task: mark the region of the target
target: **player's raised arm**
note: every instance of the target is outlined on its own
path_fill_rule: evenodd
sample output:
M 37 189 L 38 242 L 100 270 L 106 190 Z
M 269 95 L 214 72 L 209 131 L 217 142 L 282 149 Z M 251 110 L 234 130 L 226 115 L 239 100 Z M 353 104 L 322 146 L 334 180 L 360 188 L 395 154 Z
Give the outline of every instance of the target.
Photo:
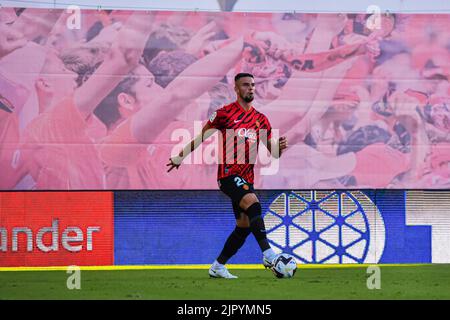
M 152 30 L 152 26 L 154 18 L 154 14 L 139 11 L 133 13 L 128 19 L 126 24 L 121 29 L 118 33 L 117 37 L 104 61 L 92 76 L 79 88 L 75 91 L 75 102 L 80 111 L 87 117 L 92 113 L 97 106 L 107 95 L 122 79 L 126 75 L 138 65 L 141 56 L 147 40 Z
M 214 133 L 215 129 L 211 126 L 209 121 L 202 127 L 202 132 L 183 148 L 178 155 L 169 159 L 167 166 L 169 166 L 168 172 L 175 168 L 179 167 L 184 159 L 199 146 L 202 142 L 208 138 Z
M 136 113 L 131 122 L 131 128 L 134 136 L 140 143 L 151 143 L 154 138 L 154 132 L 148 128 L 157 127 L 169 119 L 171 119 L 185 107 L 194 99 L 206 92 L 220 81 L 226 74 L 240 59 L 243 46 L 243 38 L 238 38 L 224 47 L 208 55 L 189 66 L 166 87 L 163 94 L 152 103 L 152 108 L 143 108 Z M 156 114 L 154 110 L 160 110 Z

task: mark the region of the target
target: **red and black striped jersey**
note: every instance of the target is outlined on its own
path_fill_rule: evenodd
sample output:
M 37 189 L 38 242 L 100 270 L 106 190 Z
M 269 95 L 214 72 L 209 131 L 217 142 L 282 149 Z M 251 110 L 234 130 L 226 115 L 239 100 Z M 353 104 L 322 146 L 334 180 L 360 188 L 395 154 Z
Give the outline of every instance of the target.
M 211 127 L 219 130 L 220 145 L 218 175 L 218 180 L 233 175 L 239 175 L 249 183 L 254 184 L 254 166 L 257 156 L 259 143 L 262 139 L 271 140 L 272 128 L 266 116 L 256 110 L 252 106 L 247 112 L 237 101 L 219 109 L 212 114 L 208 122 Z

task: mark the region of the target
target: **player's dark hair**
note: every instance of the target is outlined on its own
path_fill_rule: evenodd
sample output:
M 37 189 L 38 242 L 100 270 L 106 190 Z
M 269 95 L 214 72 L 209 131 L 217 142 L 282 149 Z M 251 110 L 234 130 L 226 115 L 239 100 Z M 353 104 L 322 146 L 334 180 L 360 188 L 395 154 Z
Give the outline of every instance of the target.
M 254 78 L 254 76 L 252 74 L 248 73 L 239 73 L 235 76 L 234 80 L 235 82 L 239 80 L 241 78 L 245 77 L 249 77 Z

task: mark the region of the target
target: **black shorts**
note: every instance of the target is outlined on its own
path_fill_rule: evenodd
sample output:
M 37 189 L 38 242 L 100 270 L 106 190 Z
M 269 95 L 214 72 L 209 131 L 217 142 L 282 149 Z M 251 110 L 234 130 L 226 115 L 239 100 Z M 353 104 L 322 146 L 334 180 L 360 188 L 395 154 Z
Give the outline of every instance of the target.
M 233 209 L 234 214 L 237 220 L 240 218 L 240 213 L 244 211 L 239 207 L 240 200 L 247 194 L 250 193 L 254 193 L 254 189 L 253 184 L 246 182 L 243 178 L 238 175 L 233 175 L 228 177 L 218 180 L 219 187 L 221 191 L 225 193 L 227 196 L 231 198 Z

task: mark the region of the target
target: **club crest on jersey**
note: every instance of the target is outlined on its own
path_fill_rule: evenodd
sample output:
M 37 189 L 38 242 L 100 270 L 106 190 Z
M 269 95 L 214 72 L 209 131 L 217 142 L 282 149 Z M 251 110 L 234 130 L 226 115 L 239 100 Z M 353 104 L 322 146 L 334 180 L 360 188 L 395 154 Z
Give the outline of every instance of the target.
M 213 122 L 217 115 L 217 112 L 214 112 L 210 117 L 209 119 L 211 123 L 212 122 Z
M 237 132 L 238 136 L 241 137 L 246 138 L 252 143 L 256 142 L 257 138 L 257 134 L 256 134 L 255 130 L 244 128 L 240 128 Z
M 260 124 L 259 120 L 256 120 L 255 124 L 257 128 L 259 128 Z

